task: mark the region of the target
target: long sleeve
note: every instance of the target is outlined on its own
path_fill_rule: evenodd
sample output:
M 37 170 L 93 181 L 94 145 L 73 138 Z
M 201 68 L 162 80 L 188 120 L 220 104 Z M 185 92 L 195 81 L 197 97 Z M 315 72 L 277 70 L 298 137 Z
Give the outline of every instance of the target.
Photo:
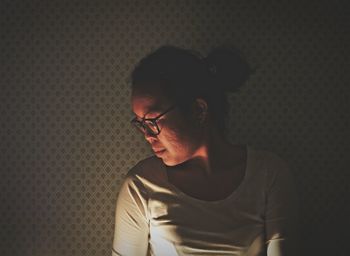
M 121 186 L 117 200 L 115 218 L 115 227 L 112 251 L 112 256 L 122 255 L 123 256 L 139 256 L 148 255 L 149 225 L 147 215 L 147 192 L 141 182 L 134 175 L 128 174 Z
M 265 218 L 265 225 L 267 253 L 268 256 L 280 256 L 299 255 L 298 248 L 298 234 L 299 226 L 298 219 L 299 213 L 299 203 L 297 193 L 295 187 L 295 183 L 294 178 L 289 169 L 285 161 L 274 153 L 273 157 L 268 165 L 271 174 L 269 178 L 266 203 Z

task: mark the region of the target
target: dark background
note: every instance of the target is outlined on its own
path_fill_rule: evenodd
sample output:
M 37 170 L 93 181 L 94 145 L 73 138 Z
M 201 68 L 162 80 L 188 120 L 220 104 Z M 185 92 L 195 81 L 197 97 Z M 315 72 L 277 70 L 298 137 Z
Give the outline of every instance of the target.
M 254 147 L 274 151 L 286 160 L 295 176 L 301 203 L 301 255 L 348 255 L 347 246 L 349 210 L 349 175 L 345 163 L 349 153 L 349 144 L 345 134 L 349 128 L 349 9 L 346 1 L 158 1 L 0 1 L 1 41 L 0 51 L 1 171 L 1 255 L 41 256 L 68 255 L 110 255 L 113 237 L 115 204 L 119 187 L 124 175 L 134 164 L 152 153 L 145 140 L 129 124 L 131 117 L 130 90 L 127 78 L 138 59 L 165 43 L 198 50 L 206 54 L 211 47 L 224 43 L 240 48 L 250 63 L 258 69 L 239 94 L 230 96 L 230 140 L 235 143 L 248 143 Z

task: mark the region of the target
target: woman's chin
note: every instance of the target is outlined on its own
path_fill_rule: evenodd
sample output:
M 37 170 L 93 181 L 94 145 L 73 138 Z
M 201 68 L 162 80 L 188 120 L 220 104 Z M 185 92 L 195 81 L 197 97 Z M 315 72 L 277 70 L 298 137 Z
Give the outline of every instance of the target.
M 165 165 L 170 167 L 179 165 L 180 163 L 181 165 L 181 161 L 177 161 L 173 159 L 163 156 L 161 157 L 159 157 L 163 162 Z
M 167 156 L 168 151 L 167 153 L 166 151 L 164 155 L 163 151 L 161 154 L 156 154 L 156 158 L 157 157 L 162 160 L 165 165 L 169 166 L 173 166 L 177 164 L 177 163 L 172 160 L 172 159 Z

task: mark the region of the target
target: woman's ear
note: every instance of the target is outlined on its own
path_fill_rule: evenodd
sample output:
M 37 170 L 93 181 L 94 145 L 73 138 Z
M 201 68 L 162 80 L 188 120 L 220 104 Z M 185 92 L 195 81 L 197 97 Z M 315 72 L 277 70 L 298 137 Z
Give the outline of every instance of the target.
M 193 108 L 194 118 L 199 121 L 198 122 L 202 124 L 206 121 L 208 114 L 208 107 L 207 103 L 204 99 L 200 98 L 197 98 L 194 103 L 193 106 Z

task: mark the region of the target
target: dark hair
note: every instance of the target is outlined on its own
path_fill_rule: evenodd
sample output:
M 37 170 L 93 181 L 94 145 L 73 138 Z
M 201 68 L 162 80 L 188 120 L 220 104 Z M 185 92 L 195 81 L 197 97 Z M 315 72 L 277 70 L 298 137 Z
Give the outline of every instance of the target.
M 164 45 L 140 60 L 131 74 L 132 89 L 140 88 L 144 89 L 152 83 L 160 85 L 166 97 L 178 105 L 183 114 L 187 116 L 191 105 L 197 97 L 206 100 L 208 107 L 208 112 L 212 114 L 214 122 L 222 136 L 226 137 L 227 129 L 227 121 L 229 106 L 226 93 L 229 92 L 236 93 L 248 78 L 253 71 L 244 59 L 239 51 L 233 47 L 221 46 L 212 49 L 207 57 L 203 57 L 200 53 L 194 50 L 181 48 L 170 45 Z

